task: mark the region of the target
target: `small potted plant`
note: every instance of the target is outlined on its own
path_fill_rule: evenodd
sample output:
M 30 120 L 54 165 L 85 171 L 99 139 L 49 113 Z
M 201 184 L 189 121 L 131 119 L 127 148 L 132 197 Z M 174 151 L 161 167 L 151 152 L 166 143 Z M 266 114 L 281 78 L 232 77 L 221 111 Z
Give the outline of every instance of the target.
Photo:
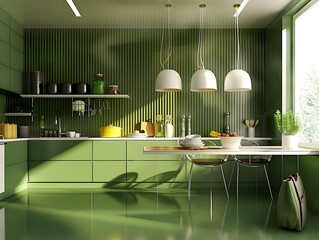
M 298 148 L 298 140 L 296 136 L 295 135 L 299 132 L 301 128 L 301 124 L 299 116 L 292 111 L 293 110 L 289 110 L 285 113 L 281 113 L 278 109 L 274 115 L 275 124 L 276 128 L 282 135 L 282 147 L 285 148 Z

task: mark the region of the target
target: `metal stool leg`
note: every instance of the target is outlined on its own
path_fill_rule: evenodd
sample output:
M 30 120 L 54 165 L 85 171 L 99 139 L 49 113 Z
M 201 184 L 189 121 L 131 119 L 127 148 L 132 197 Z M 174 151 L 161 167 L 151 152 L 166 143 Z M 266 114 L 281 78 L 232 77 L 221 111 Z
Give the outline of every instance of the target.
M 234 161 L 231 173 L 228 185 L 228 190 L 229 192 L 231 182 L 232 180 L 234 170 L 236 162 L 235 163 L 235 159 Z
M 228 200 L 229 198 L 229 193 L 228 195 L 227 185 L 225 180 L 224 173 L 222 165 L 220 165 L 222 177 L 223 179 L 225 190 Z
M 271 188 L 268 176 L 265 164 L 264 166 L 264 169 L 267 181 L 270 194 L 271 198 L 272 200 L 273 198 L 272 192 Z
M 237 201 L 238 199 L 238 194 L 239 188 L 238 190 L 239 186 L 239 167 L 240 167 L 238 163 L 236 163 L 237 165 Z
M 188 200 L 190 200 L 191 188 L 192 175 L 193 163 L 191 163 L 190 173 L 189 174 L 188 189 Z

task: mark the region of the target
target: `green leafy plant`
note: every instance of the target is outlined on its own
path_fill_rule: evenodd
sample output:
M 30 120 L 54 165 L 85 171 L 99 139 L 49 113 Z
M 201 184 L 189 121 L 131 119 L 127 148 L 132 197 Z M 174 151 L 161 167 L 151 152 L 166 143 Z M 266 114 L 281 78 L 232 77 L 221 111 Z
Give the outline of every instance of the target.
M 278 109 L 274 115 L 275 125 L 277 130 L 281 133 L 287 135 L 294 135 L 301 129 L 301 125 L 300 118 L 291 110 L 289 110 L 285 113 L 281 113 Z

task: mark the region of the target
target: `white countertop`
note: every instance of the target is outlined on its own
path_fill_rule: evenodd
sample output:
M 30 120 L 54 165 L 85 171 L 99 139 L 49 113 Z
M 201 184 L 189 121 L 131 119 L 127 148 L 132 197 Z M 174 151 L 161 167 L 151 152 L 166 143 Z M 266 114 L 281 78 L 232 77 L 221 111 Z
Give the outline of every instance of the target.
M 280 146 L 246 146 L 248 147 L 243 146 L 236 149 L 226 149 L 220 146 L 214 146 L 199 148 L 172 147 L 160 146 L 146 146 L 142 149 L 144 154 L 200 154 L 223 155 L 278 155 L 282 156 L 287 155 L 319 155 L 319 150 L 304 148 L 288 149 L 284 149 Z
M 24 141 L 28 140 L 35 141 L 40 141 L 61 140 L 84 140 L 105 141 L 155 141 L 166 141 L 173 140 L 177 141 L 182 139 L 178 137 L 168 138 L 161 137 L 163 138 L 150 137 L 142 138 L 131 138 L 127 137 L 111 138 L 91 137 L 81 137 L 77 138 L 65 137 L 37 137 L 35 138 L 25 138 L 5 139 L 0 139 L 0 142 L 5 142 Z M 257 141 L 269 141 L 273 139 L 269 137 L 257 137 L 255 138 L 243 138 L 245 139 Z M 220 138 L 216 137 L 217 138 L 209 137 L 202 137 L 202 140 L 212 141 L 215 140 L 220 140 Z

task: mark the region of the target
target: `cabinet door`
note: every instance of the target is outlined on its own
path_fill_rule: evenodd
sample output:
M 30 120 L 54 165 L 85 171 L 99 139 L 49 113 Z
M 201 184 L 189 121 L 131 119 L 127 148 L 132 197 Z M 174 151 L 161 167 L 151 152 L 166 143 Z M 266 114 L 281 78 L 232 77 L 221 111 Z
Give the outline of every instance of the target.
M 186 174 L 186 162 L 182 160 L 178 161 L 158 161 L 157 164 L 157 169 L 158 181 L 159 183 L 172 182 L 183 182 L 187 181 Z
M 44 141 L 29 141 L 29 160 L 32 161 L 57 160 L 67 160 L 71 161 L 88 160 L 92 160 L 92 141 L 68 140 L 48 140 Z
M 93 141 L 93 160 L 103 160 L 101 161 L 110 160 L 120 160 L 125 161 L 126 159 L 126 141 Z
M 126 162 L 124 161 L 93 161 L 93 182 L 115 182 L 113 183 L 120 182 L 126 182 Z
M 157 162 L 155 161 L 128 161 L 127 164 L 127 182 L 153 183 L 150 185 L 153 185 L 152 186 L 157 183 L 158 180 L 157 175 Z
M 1 7 L 0 9 L 0 21 L 6 24 L 7 25 L 9 25 L 10 19 L 9 15 L 3 10 L 2 9 Z
M 16 164 L 21 163 L 27 163 L 28 145 L 27 141 L 22 141 L 20 142 L 10 142 L 5 145 L 5 160 L 6 158 L 5 165 L 7 166 Z
M 0 64 L 2 64 L 9 67 L 9 44 L 2 41 L 0 41 Z
M 29 163 L 29 182 L 92 182 L 92 161 L 34 161 Z
M 10 91 L 20 94 L 23 92 L 23 73 L 19 72 L 16 71 L 11 69 L 10 72 L 10 85 L 9 87 Z
M 24 38 L 20 35 L 14 31 L 12 30 L 10 30 L 10 46 L 11 46 L 16 49 L 20 51 L 22 53 L 24 53 Z
M 21 163 L 9 166 L 6 166 L 5 171 L 5 192 L 10 195 L 22 190 L 27 187 L 26 186 L 27 180 L 27 162 L 23 163 Z M 19 187 L 22 187 L 23 189 L 19 189 Z M 25 186 L 22 185 L 26 184 L 25 185 Z
M 0 89 L 8 90 L 8 91 L 10 90 L 10 86 L 9 67 L 8 67 L 4 65 L 0 64 Z
M 9 42 L 9 27 L 7 25 L 0 21 L 0 40 L 1 40 L 7 43 Z
M 176 146 L 178 145 L 177 141 L 172 140 L 170 141 L 159 141 L 154 140 L 156 141 L 128 141 L 127 144 L 127 160 L 179 160 L 179 155 L 159 154 L 155 155 L 149 154 L 144 154 L 143 151 L 143 147 L 146 146 Z
M 16 49 L 12 47 L 10 47 L 10 68 L 19 72 L 24 72 L 24 54 Z

